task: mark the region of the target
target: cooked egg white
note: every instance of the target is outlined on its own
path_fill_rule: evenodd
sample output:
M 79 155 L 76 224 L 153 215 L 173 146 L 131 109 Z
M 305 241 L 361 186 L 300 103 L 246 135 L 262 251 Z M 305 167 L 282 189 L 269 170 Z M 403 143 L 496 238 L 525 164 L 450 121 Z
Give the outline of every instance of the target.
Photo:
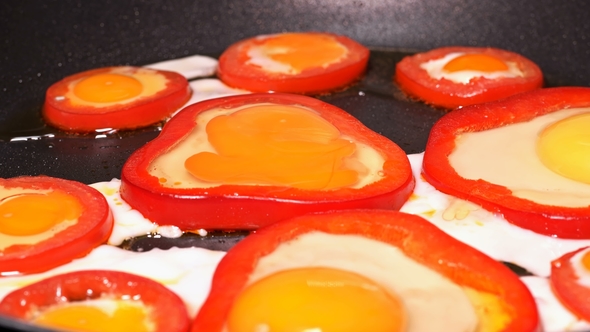
M 521 277 L 521 279 L 530 290 L 537 304 L 543 328 L 547 332 L 562 332 L 585 331 L 590 331 L 590 322 L 578 319 L 574 314 L 567 310 L 555 296 L 551 289 L 551 285 L 547 278 L 532 276 Z
M 525 76 L 515 63 L 511 62 L 506 63 L 508 70 L 501 71 L 487 72 L 472 70 L 464 70 L 453 72 L 446 71 L 444 68 L 447 63 L 456 58 L 465 54 L 467 54 L 462 52 L 453 52 L 455 53 L 450 53 L 441 58 L 428 61 L 419 66 L 426 71 L 433 79 L 441 79 L 443 78 L 451 81 L 455 83 L 466 84 L 472 79 L 478 77 L 482 77 L 492 79 L 507 77 L 520 77 Z
M 168 60 L 144 66 L 144 67 L 153 69 L 171 71 L 179 73 L 189 80 L 201 77 L 205 77 L 214 75 L 216 71 L 218 63 L 217 59 L 211 57 L 199 55 L 194 55 L 177 59 Z
M 523 267 L 536 275 L 546 277 L 550 275 L 550 262 L 566 253 L 582 247 L 590 245 L 590 240 L 581 240 L 563 239 L 546 236 L 521 228 L 510 223 L 500 216 L 490 212 L 472 203 L 458 199 L 440 192 L 422 178 L 420 174 L 423 154 L 415 154 L 409 156 L 416 181 L 416 186 L 414 192 L 406 204 L 402 207 L 400 211 L 419 215 L 428 220 L 450 235 L 490 256 L 494 259 L 513 263 Z
M 193 94 L 189 100 L 185 105 L 186 106 L 205 100 L 236 95 L 252 93 L 248 91 L 240 89 L 232 88 L 226 85 L 218 79 L 210 78 L 205 78 L 189 82 L 190 87 L 193 91 Z
M 16 289 L 55 275 L 75 271 L 100 269 L 126 272 L 146 277 L 161 283 L 173 291 L 183 299 L 191 316 L 195 315 L 207 296 L 214 270 L 225 253 L 220 251 L 215 251 L 199 248 L 172 248 L 167 250 L 155 249 L 141 253 L 124 250 L 110 245 L 103 245 L 94 249 L 89 255 L 43 273 L 20 276 L 0 278 L 0 299 Z
M 158 230 L 158 225 L 143 217 L 140 212 L 130 207 L 120 196 L 119 190 L 120 184 L 120 180 L 114 179 L 109 182 L 101 182 L 89 185 L 101 192 L 106 199 L 113 214 L 115 225 L 111 234 L 108 240 L 108 244 L 118 246 L 126 239 L 144 235 L 154 233 Z
M 576 275 L 578 278 L 577 282 L 585 287 L 590 288 L 590 271 L 583 265 L 582 260 L 585 254 L 590 253 L 590 248 L 581 251 L 577 253 L 571 257 L 571 262 Z
M 218 79 L 214 78 L 208 78 L 216 73 L 218 62 L 216 59 L 205 56 L 196 55 L 187 57 L 160 62 L 153 64 L 149 64 L 144 67 L 148 68 L 162 70 L 173 71 L 182 75 L 189 80 L 189 86 L 193 92 L 191 98 L 186 102 L 184 106 L 180 107 L 179 111 L 185 107 L 200 101 L 217 98 L 235 95 L 251 93 L 250 91 L 232 88 L 226 85 Z
M 401 211 L 416 214 L 428 220 L 450 235 L 498 260 L 511 262 L 523 267 L 539 277 L 522 277 L 536 299 L 546 331 L 578 331 L 587 330 L 588 322 L 579 321 L 560 304 L 550 291 L 546 278 L 550 273 L 550 262 L 568 252 L 590 245 L 590 240 L 571 240 L 547 237 L 512 225 L 499 216 L 489 212 L 471 203 L 456 199 L 437 190 L 420 177 L 423 154 L 408 155 L 416 181 L 416 187 L 409 201 L 402 207 Z M 77 270 L 97 268 L 112 269 L 138 274 L 162 282 L 184 299 L 192 313 L 196 312 L 206 297 L 214 269 L 224 253 L 197 248 L 174 248 L 167 250 L 156 249 L 140 253 L 126 251 L 109 245 L 105 245 L 97 248 L 87 256 L 45 273 L 25 276 L 0 278 L 0 298 L 10 291 L 51 275 Z M 128 206 L 118 195 L 119 179 L 91 185 L 102 192 L 113 210 L 115 225 L 109 243 L 115 245 L 120 243 L 126 238 L 157 232 L 178 234 L 173 228 L 163 225 L 159 227 Z M 300 255 L 310 255 L 312 251 L 305 251 Z M 133 224 L 139 225 L 135 230 Z

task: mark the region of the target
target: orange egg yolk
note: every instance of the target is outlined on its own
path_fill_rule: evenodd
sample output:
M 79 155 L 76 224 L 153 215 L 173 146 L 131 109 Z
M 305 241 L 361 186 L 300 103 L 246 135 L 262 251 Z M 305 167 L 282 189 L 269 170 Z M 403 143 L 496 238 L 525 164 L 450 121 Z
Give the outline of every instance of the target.
M 297 73 L 310 68 L 324 67 L 330 64 L 340 61 L 347 54 L 347 49 L 335 39 L 330 36 L 324 35 L 297 33 L 287 33 L 278 35 L 265 39 L 263 46 L 266 56 L 275 61 L 287 64 Z
M 185 167 L 193 176 L 204 181 L 228 184 L 262 184 L 286 186 L 304 189 L 330 189 L 350 186 L 358 182 L 359 174 L 355 168 L 357 164 L 352 157 L 356 149 L 356 145 L 348 140 L 342 139 L 339 130 L 316 113 L 295 106 L 279 105 L 256 105 L 230 114 L 215 117 L 207 124 L 206 129 L 209 141 L 218 153 L 202 152 L 191 156 L 185 162 Z
M 82 213 L 83 208 L 78 199 L 71 195 L 58 191 L 54 191 L 47 194 L 29 193 L 21 194 L 5 198 L 0 203 L 0 232 L 8 235 L 19 236 L 35 235 L 49 230 L 54 226 L 66 220 L 76 220 Z
M 128 304 L 123 301 L 116 301 L 116 308 L 113 310 L 104 310 L 99 306 L 74 302 L 66 305 L 59 305 L 52 308 L 48 308 L 42 312 L 31 321 L 40 325 L 56 328 L 81 331 L 141 332 L 152 330 L 148 327 L 149 321 L 145 307 L 141 305 Z
M 590 271 L 590 250 L 585 252 L 581 259 L 582 265 L 587 271 Z
M 495 57 L 484 54 L 472 53 L 474 54 L 465 54 L 457 57 L 448 62 L 443 68 L 446 72 L 453 72 L 469 70 L 474 71 L 487 72 L 487 73 L 499 71 L 504 71 L 509 69 L 505 62 Z
M 239 294 L 232 307 L 227 320 L 227 327 L 229 332 L 256 331 L 319 331 L 323 332 L 340 331 L 357 331 L 388 332 L 404 330 L 406 323 L 406 315 L 404 307 L 398 298 L 384 290 L 380 285 L 367 278 L 357 274 L 341 270 L 321 267 L 317 268 L 305 268 L 282 271 L 259 280 L 249 286 Z
M 101 74 L 93 75 L 83 79 L 74 86 L 74 94 L 81 99 L 88 102 L 103 103 L 117 102 L 135 97 L 142 93 L 143 87 L 142 83 L 135 78 L 130 76 L 112 73 L 105 73 Z
M 541 132 L 537 141 L 537 153 L 542 163 L 552 171 L 565 177 L 580 182 L 590 184 L 590 113 L 583 113 L 563 119 L 552 124 L 547 127 Z

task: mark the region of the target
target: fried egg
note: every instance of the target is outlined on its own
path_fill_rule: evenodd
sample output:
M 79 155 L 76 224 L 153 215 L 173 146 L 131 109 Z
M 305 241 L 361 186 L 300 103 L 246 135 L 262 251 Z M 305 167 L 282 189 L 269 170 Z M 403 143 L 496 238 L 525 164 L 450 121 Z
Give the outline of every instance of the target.
M 251 321 L 251 317 L 266 316 L 265 310 L 272 310 L 272 316 L 285 319 L 271 320 L 277 324 L 289 324 L 281 312 L 281 308 L 260 308 L 244 305 L 259 298 L 267 297 L 270 290 L 278 293 L 277 306 L 281 298 L 289 297 L 295 302 L 306 300 L 306 296 L 313 298 L 325 287 L 306 287 L 291 289 L 273 288 L 273 284 L 298 284 L 298 278 L 320 282 L 324 280 L 347 280 L 349 272 L 363 277 L 360 288 L 383 288 L 383 292 L 373 291 L 367 294 L 343 287 L 338 293 L 328 290 L 324 303 L 318 303 L 318 309 L 324 306 L 335 305 L 339 302 L 344 301 L 342 310 L 346 310 L 346 317 L 357 315 L 350 308 L 358 307 L 361 312 L 363 307 L 378 312 L 384 308 L 390 308 L 372 325 L 371 331 L 385 331 L 387 324 L 406 326 L 407 331 L 474 331 L 478 323 L 478 319 L 469 299 L 461 287 L 440 274 L 408 257 L 401 249 L 382 242 L 355 235 L 338 235 L 319 232 L 310 232 L 281 244 L 269 254 L 260 259 L 250 277 L 244 292 L 238 299 L 228 317 L 228 324 L 239 326 Z M 328 318 L 318 320 L 327 326 L 338 326 L 338 322 Z M 390 294 L 396 301 L 388 301 L 375 294 Z M 333 271 L 344 271 L 335 278 L 331 278 Z M 390 322 L 391 316 L 399 315 L 398 319 Z M 327 271 L 318 271 L 317 268 L 328 268 Z M 395 271 L 395 277 L 391 276 L 391 271 Z M 351 285 L 357 283 L 350 281 Z
M 352 183 L 342 187 L 361 188 L 382 178 L 384 159 L 376 150 L 368 145 L 340 133 L 337 128 L 311 109 L 301 106 L 287 106 L 267 103 L 265 104 L 250 104 L 234 108 L 215 108 L 199 114 L 196 120 L 197 126 L 187 137 L 163 154 L 154 159 L 147 170 L 151 175 L 160 178 L 163 186 L 171 188 L 206 188 L 219 186 L 223 183 L 235 183 L 255 185 L 268 185 L 272 184 L 296 187 L 301 182 L 305 185 L 314 184 L 325 187 L 325 179 L 290 175 L 297 173 L 303 168 L 298 166 L 311 159 L 315 160 L 314 167 L 321 167 L 325 165 L 331 170 L 338 158 L 333 151 L 339 152 L 349 147 L 352 151 L 350 156 L 346 155 L 338 157 L 348 162 L 341 168 L 359 173 Z M 218 163 L 219 166 L 208 166 L 204 161 L 192 159 L 201 155 L 209 156 L 214 153 L 220 160 L 227 155 L 233 156 L 230 168 L 227 161 Z M 232 126 L 223 127 L 219 124 L 216 130 L 210 124 L 224 122 L 220 119 L 233 122 L 233 128 L 251 128 L 247 136 L 242 132 L 230 130 Z M 312 145 L 319 151 L 323 151 L 323 159 L 317 154 L 300 152 L 304 148 L 310 150 Z M 199 177 L 197 171 L 192 171 L 190 165 L 198 166 L 201 173 L 207 172 L 208 178 Z M 220 147 L 238 147 L 238 151 L 220 152 Z M 339 168 L 334 171 L 321 173 L 325 177 L 335 177 Z M 283 128 L 284 134 L 280 135 L 275 132 L 275 128 Z M 300 158 L 287 158 L 296 152 Z M 217 147 L 210 142 L 217 136 Z M 273 142 L 263 149 L 263 142 Z M 295 185 L 286 181 L 292 179 Z M 264 117 L 266 123 L 258 119 Z M 222 176 L 226 176 L 222 181 L 218 178 Z M 278 156 L 273 159 L 266 156 Z
M 523 73 L 518 67 L 516 63 L 510 62 L 505 62 L 498 58 L 485 54 L 457 52 L 447 54 L 442 58 L 430 60 L 421 64 L 420 67 L 426 71 L 431 78 L 438 79 L 446 79 L 458 84 L 467 84 L 474 78 L 481 77 L 489 79 L 493 79 L 509 77 L 524 77 Z
M 72 105 L 79 105 L 90 106 L 101 108 L 116 105 L 129 104 L 146 97 L 151 96 L 165 89 L 167 84 L 167 78 L 162 74 L 151 69 L 130 67 L 114 67 L 108 71 L 95 74 L 73 80 L 68 84 L 68 88 L 65 94 L 55 98 L 63 98 L 69 100 Z
M 590 183 L 584 180 L 590 170 L 590 153 L 586 145 L 590 140 L 588 128 L 583 126 L 571 127 L 568 122 L 572 120 L 590 119 L 590 108 L 574 108 L 562 110 L 539 116 L 529 121 L 517 123 L 483 131 L 466 133 L 457 138 L 455 150 L 449 155 L 450 164 L 463 178 L 476 180 L 480 179 L 506 187 L 511 190 L 513 196 L 533 201 L 540 204 L 570 207 L 585 207 L 590 205 Z M 562 133 L 554 133 L 561 128 Z M 546 131 L 552 128 L 551 134 Z M 579 151 L 574 150 L 577 145 Z
M 246 63 L 260 67 L 269 72 L 293 75 L 299 74 L 304 70 L 317 67 L 325 68 L 332 64 L 337 63 L 347 56 L 349 50 L 332 36 L 327 34 L 299 33 L 282 33 L 284 34 L 266 35 L 256 37 L 259 44 L 249 48 L 246 53 L 249 58 Z

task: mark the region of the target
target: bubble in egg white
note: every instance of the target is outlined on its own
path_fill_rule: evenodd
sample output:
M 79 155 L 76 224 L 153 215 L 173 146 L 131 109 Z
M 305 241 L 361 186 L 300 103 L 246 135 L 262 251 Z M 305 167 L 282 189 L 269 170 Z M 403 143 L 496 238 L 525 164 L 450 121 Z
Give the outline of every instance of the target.
M 490 212 L 472 203 L 449 196 L 437 190 L 422 178 L 420 173 L 423 157 L 422 153 L 408 156 L 410 160 L 416 181 L 416 186 L 414 192 L 406 204 L 402 207 L 400 211 L 419 215 L 428 220 L 453 237 L 481 251 L 495 259 L 516 264 L 526 269 L 536 275 L 546 277 L 550 275 L 551 261 L 568 252 L 590 245 L 590 240 L 579 240 L 555 238 L 539 234 L 516 226 L 508 222 L 500 216 Z
M 462 52 L 454 52 L 448 54 L 441 58 L 431 60 L 421 64 L 420 67 L 426 71 L 433 79 L 440 79 L 444 78 L 455 83 L 467 84 L 472 78 L 481 77 L 492 79 L 507 77 L 521 77 L 524 75 L 515 62 L 507 62 L 508 69 L 503 71 L 485 72 L 474 70 L 464 70 L 453 72 L 449 72 L 443 69 L 447 63 L 456 58 L 465 54 Z

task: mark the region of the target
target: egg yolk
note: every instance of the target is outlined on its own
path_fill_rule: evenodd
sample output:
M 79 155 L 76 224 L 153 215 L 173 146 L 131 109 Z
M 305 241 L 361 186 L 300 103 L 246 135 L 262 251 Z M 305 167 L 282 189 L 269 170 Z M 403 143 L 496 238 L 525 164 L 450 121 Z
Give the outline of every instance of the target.
M 542 163 L 552 171 L 565 177 L 580 182 L 590 184 L 590 113 L 584 113 L 569 117 L 554 123 L 547 127 L 541 132 L 537 141 L 537 153 Z
M 347 49 L 331 36 L 310 34 L 288 33 L 278 35 L 265 39 L 263 46 L 264 53 L 270 58 L 275 61 L 290 65 L 294 72 L 298 73 L 306 69 L 321 67 L 340 61 L 347 54 Z
M 116 301 L 116 306 L 115 310 L 104 310 L 97 306 L 79 303 L 70 303 L 45 310 L 32 320 L 35 323 L 46 326 L 56 328 L 80 331 L 101 331 L 142 332 L 151 330 L 148 326 L 149 321 L 147 316 L 146 309 L 141 305 L 127 303 L 124 301 Z
M 589 250 L 585 252 L 581 259 L 582 265 L 587 271 L 590 271 L 590 250 Z
M 359 179 L 360 166 L 351 156 L 355 153 L 356 144 L 341 138 L 339 130 L 316 113 L 295 106 L 281 105 L 258 105 L 237 111 L 229 115 L 222 115 L 214 118 L 207 124 L 206 129 L 209 141 L 218 153 L 204 152 L 193 155 L 185 160 L 185 167 L 192 175 L 201 180 L 217 183 L 232 184 L 247 184 L 251 183 L 287 186 L 304 189 L 332 189 L 354 185 Z
M 336 269 L 316 267 L 281 271 L 255 282 L 239 294 L 232 307 L 228 317 L 227 326 L 229 332 L 254 331 L 319 331 L 323 332 L 338 331 L 363 331 L 382 332 L 402 331 L 406 325 L 406 314 L 405 309 L 399 299 L 371 280 L 358 274 Z
M 0 203 L 0 233 L 16 236 L 25 236 L 38 234 L 47 231 L 57 224 L 67 220 L 76 220 L 82 213 L 83 208 L 78 199 L 71 195 L 57 191 L 54 191 L 46 194 L 34 193 L 29 193 L 21 194 L 5 198 Z
M 143 91 L 143 86 L 140 81 L 130 76 L 111 73 L 103 73 L 101 74 L 93 75 L 83 79 L 74 86 L 74 94 L 81 99 L 88 102 L 102 103 L 117 102 L 138 96 Z
M 505 62 L 495 57 L 484 54 L 474 53 L 472 54 L 465 54 L 457 57 L 448 62 L 443 68 L 446 72 L 453 72 L 469 70 L 474 71 L 486 72 L 486 73 L 498 71 L 504 71 L 509 69 Z

